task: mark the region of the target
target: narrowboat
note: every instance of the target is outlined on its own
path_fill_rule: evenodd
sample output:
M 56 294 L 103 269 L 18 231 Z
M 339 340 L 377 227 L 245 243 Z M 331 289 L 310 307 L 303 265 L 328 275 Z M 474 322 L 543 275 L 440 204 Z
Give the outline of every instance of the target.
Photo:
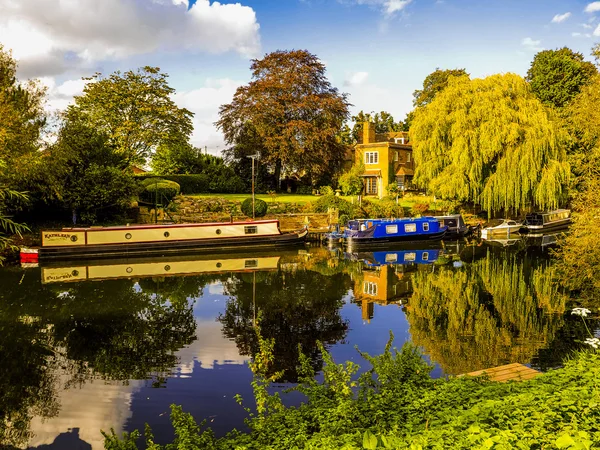
M 486 227 L 481 230 L 481 237 L 484 239 L 489 239 L 493 236 L 505 236 L 517 233 L 522 228 L 523 224 L 520 223 L 513 220 L 508 220 L 504 219 L 501 223 L 495 226 Z
M 448 226 L 444 239 L 449 238 L 449 239 L 463 237 L 467 235 L 472 232 L 472 228 L 465 223 L 463 218 L 461 214 L 453 214 L 455 215 L 437 216 L 434 217 L 439 221 L 441 226 Z
M 369 219 L 353 220 L 349 221 L 343 233 L 332 233 L 328 236 L 331 241 L 337 239 L 349 246 L 360 246 L 387 245 L 395 243 L 434 240 L 439 240 L 443 238 L 447 230 L 448 226 L 442 226 L 438 220 L 433 217 L 423 217 L 419 218 L 377 219 Z
M 567 209 L 559 209 L 548 212 L 539 212 L 527 214 L 523 226 L 522 231 L 531 232 L 544 232 L 552 230 L 562 229 L 568 227 L 571 222 L 571 211 Z
M 308 233 L 307 227 L 300 231 L 283 233 L 279 230 L 279 220 L 262 220 L 262 221 L 180 224 L 164 225 L 143 225 L 110 227 L 66 228 L 41 232 L 42 247 L 38 249 L 39 261 L 146 256 L 160 256 L 174 254 L 194 253 L 201 251 L 225 251 L 237 249 L 281 247 L 304 243 Z

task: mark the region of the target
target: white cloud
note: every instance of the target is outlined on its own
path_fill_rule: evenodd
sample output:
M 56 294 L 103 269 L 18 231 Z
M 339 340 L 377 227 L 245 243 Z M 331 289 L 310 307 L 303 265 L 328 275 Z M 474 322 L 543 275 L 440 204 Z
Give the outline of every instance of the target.
M 567 12 L 563 14 L 559 14 L 555 15 L 551 21 L 553 23 L 560 23 L 568 19 L 571 15 L 571 13 L 569 12 Z
M 225 149 L 225 146 L 222 134 L 215 128 L 214 123 L 219 118 L 218 113 L 219 107 L 223 104 L 231 102 L 236 89 L 245 82 L 237 81 L 225 78 L 226 79 L 207 79 L 203 87 L 189 91 L 185 91 L 177 92 L 174 96 L 174 100 L 178 106 L 186 108 L 195 114 L 193 121 L 194 125 L 194 131 L 191 140 L 192 144 L 201 147 L 207 146 L 209 153 L 218 154 Z
M 581 37 L 590 38 L 593 36 L 589 33 L 572 32 L 572 37 Z
M 593 26 L 589 24 L 583 23 L 584 24 L 580 24 L 583 28 L 588 29 L 594 28 L 593 27 Z
M 539 45 L 541 44 L 541 40 L 535 40 L 529 37 L 525 37 L 527 38 L 522 39 L 521 43 L 523 47 L 524 47 L 528 50 L 533 51 L 541 51 L 545 49 Z
M 254 9 L 239 3 L 224 4 L 207 0 L 198 0 L 189 10 L 187 0 L 154 0 L 150 2 L 123 0 L 48 0 L 30 1 L 0 0 L 0 40 L 6 48 L 13 50 L 13 55 L 19 62 L 20 75 L 26 77 L 62 74 L 69 68 L 88 66 L 96 61 L 120 59 L 155 51 L 184 51 L 218 53 L 234 51 L 246 57 L 257 55 L 260 49 L 259 27 Z
M 595 30 L 594 29 L 593 35 L 597 37 L 600 37 L 600 24 L 598 24 L 598 25 Z
M 363 84 L 367 81 L 369 75 L 368 72 L 360 71 L 361 72 L 356 72 L 349 74 L 344 81 L 344 86 L 359 86 Z
M 600 10 L 600 1 L 594 1 L 596 2 L 589 3 L 584 10 L 587 13 L 592 13 L 599 12 Z
M 390 17 L 394 15 L 408 6 L 413 0 L 337 0 L 341 3 L 352 3 L 360 5 L 368 5 L 376 7 L 380 9 L 386 17 Z

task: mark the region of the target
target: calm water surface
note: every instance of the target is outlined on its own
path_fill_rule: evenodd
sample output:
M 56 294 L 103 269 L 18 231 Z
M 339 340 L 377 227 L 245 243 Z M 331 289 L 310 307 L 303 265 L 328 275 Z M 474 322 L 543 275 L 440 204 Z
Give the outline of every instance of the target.
M 380 354 L 392 330 L 397 347 L 409 340 L 423 349 L 426 358 L 434 364 L 433 377 L 463 373 L 516 361 L 544 371 L 555 366 L 587 336 L 580 319 L 567 313 L 565 299 L 552 285 L 553 269 L 545 252 L 522 241 L 489 243 L 460 241 L 431 247 L 406 247 L 387 252 L 353 253 L 316 247 L 284 252 L 208 255 L 176 259 L 126 260 L 64 264 L 34 268 L 0 268 L 0 444 L 20 448 L 103 449 L 101 430 L 130 431 L 150 423 L 159 443 L 172 439 L 168 405 L 178 403 L 199 421 L 206 419 L 218 435 L 243 426 L 245 413 L 233 398 L 238 393 L 251 405 L 250 372 L 246 364 L 258 347 L 253 325 L 259 316 L 263 335 L 276 340 L 274 371 L 285 370 L 279 386 L 297 382 L 296 364 L 299 343 L 319 371 L 323 362 L 315 342 L 322 341 L 337 361 L 353 360 L 368 368 L 355 349 Z M 299 402 L 299 397 L 290 397 L 288 403 Z

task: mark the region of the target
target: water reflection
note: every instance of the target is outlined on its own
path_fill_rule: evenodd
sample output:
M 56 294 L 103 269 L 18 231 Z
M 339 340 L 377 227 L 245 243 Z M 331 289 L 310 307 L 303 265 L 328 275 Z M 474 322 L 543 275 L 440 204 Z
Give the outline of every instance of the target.
M 168 404 L 179 403 L 201 420 L 207 417 L 218 434 L 242 425 L 244 414 L 232 398 L 238 392 L 249 398 L 250 373 L 244 363 L 258 351 L 254 325 L 259 316 L 264 337 L 275 339 L 273 372 L 284 370 L 280 382 L 295 382 L 299 345 L 308 356 L 317 372 L 323 364 L 315 342 L 320 339 L 339 359 L 355 358 L 354 344 L 371 353 L 382 349 L 390 328 L 396 332 L 398 347 L 408 338 L 421 347 L 442 372 L 457 374 L 511 362 L 529 363 L 543 369 L 555 366 L 586 336 L 581 320 L 566 313 L 566 299 L 553 284 L 554 269 L 545 255 L 527 246 L 524 239 L 512 245 L 492 245 L 477 241 L 458 241 L 398 248 L 388 251 L 350 253 L 341 249 L 309 248 L 292 252 L 242 254 L 146 260 L 90 261 L 73 265 L 65 264 L 27 270 L 8 268 L 0 270 L 0 328 L 3 338 L 0 344 L 0 445 L 45 447 L 75 438 L 102 449 L 100 430 L 114 427 L 118 433 L 151 423 L 160 443 L 169 439 Z

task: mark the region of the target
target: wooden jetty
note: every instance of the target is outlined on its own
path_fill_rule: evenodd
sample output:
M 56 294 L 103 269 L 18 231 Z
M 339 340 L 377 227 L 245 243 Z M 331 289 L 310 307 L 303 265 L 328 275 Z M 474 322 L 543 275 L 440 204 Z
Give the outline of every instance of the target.
M 511 363 L 513 364 L 504 365 L 472 372 L 458 376 L 475 376 L 488 375 L 490 381 L 502 382 L 513 381 L 522 381 L 531 379 L 541 374 L 542 373 L 538 371 L 519 363 Z

